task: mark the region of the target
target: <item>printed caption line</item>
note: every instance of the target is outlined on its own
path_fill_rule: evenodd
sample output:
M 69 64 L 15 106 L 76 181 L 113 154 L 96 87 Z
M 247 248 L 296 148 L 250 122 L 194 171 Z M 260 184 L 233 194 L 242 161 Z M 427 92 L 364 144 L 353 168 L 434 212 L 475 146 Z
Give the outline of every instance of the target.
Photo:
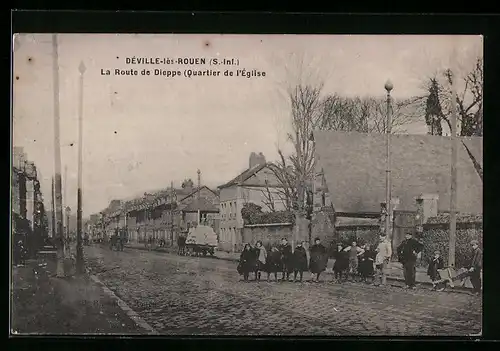
M 118 305 L 126 314 L 130 318 L 140 327 L 148 331 L 152 335 L 159 335 L 159 333 L 152 327 L 133 310 L 121 299 L 101 281 L 96 275 L 90 274 L 91 279 L 102 287 L 105 293 L 109 295 L 112 299 L 116 300 Z

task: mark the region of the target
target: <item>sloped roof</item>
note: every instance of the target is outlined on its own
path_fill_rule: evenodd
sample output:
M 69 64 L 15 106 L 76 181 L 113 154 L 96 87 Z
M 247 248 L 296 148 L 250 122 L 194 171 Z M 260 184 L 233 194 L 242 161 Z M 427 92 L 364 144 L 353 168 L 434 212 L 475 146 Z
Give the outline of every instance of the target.
M 198 198 L 200 199 L 196 198 L 194 199 L 186 205 L 184 206 L 186 207 L 181 207 L 181 210 L 185 212 L 195 212 L 199 211 L 204 212 L 219 212 L 219 208 L 207 199 L 203 197 Z
M 132 211 L 140 211 L 155 205 L 159 206 L 163 204 L 167 204 L 169 201 L 169 197 L 172 192 L 172 188 L 166 188 L 152 193 L 148 193 L 141 197 L 137 198 L 121 203 L 121 206 L 117 207 L 108 207 L 103 212 L 107 215 L 112 217 L 120 214 L 123 210 Z M 175 199 L 177 201 L 184 201 L 198 192 L 198 188 L 190 189 L 181 188 L 179 189 L 174 189 Z M 214 191 L 206 186 L 202 186 L 200 189 L 206 188 L 218 196 Z M 211 211 L 209 208 L 205 211 Z
M 183 201 L 188 198 L 195 194 L 200 190 L 200 191 L 205 188 L 206 189 L 210 191 L 216 196 L 218 197 L 219 196 L 215 191 L 211 189 L 207 186 L 201 186 L 200 188 L 196 188 L 190 192 L 188 192 L 182 196 L 180 197 L 180 201 Z
M 251 168 L 249 168 L 242 172 L 237 176 L 230 181 L 217 187 L 220 189 L 236 185 L 247 180 L 254 175 L 270 164 L 268 163 L 264 164 L 258 164 Z
M 314 134 L 318 159 L 318 166 L 323 170 L 332 201 L 337 211 L 352 212 L 380 211 L 380 202 L 385 202 L 386 156 L 386 136 L 382 134 L 371 134 L 348 132 L 321 131 Z M 450 211 L 451 159 L 451 145 L 449 137 L 425 135 L 391 135 L 391 161 L 392 165 L 391 180 L 392 196 L 400 199 L 399 210 L 415 210 L 415 197 L 423 193 L 439 194 L 438 211 Z M 482 213 L 482 182 L 463 144 L 459 141 L 457 172 L 457 207 L 460 212 L 469 213 Z M 482 138 L 472 137 L 462 139 L 476 159 L 482 166 Z

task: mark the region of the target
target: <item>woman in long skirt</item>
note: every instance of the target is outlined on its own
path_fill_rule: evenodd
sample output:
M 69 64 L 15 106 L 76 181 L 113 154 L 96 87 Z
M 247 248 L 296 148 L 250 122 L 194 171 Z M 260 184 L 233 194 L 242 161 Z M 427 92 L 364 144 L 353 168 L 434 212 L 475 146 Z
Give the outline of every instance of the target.
M 280 253 L 279 249 L 275 246 L 273 246 L 267 257 L 266 263 L 267 281 L 271 280 L 270 279 L 271 274 L 275 274 L 275 278 L 276 282 L 278 280 L 277 275 L 278 272 L 282 271 L 281 253 Z
M 326 270 L 327 263 L 328 259 L 327 251 L 325 247 L 321 243 L 319 238 L 315 238 L 315 244 L 311 247 L 310 252 L 310 262 L 309 266 L 311 273 L 316 274 L 316 277 L 314 281 L 319 282 L 319 278 L 321 273 Z
M 238 273 L 244 277 L 244 281 L 248 281 L 250 272 L 256 271 L 255 270 L 255 253 L 253 249 L 251 248 L 250 244 L 245 244 L 244 248 L 240 256 L 238 267 L 237 266 Z
M 267 256 L 267 252 L 263 245 L 261 241 L 257 241 L 255 249 L 256 264 L 255 265 L 255 278 L 257 281 L 260 280 L 262 271 L 265 271 Z

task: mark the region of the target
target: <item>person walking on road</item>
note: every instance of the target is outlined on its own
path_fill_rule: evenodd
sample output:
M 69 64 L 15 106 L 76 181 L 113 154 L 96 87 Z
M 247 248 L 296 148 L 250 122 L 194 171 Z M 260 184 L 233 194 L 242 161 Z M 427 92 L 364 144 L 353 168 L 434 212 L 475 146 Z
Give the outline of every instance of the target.
M 290 276 L 290 274 L 293 270 L 293 265 L 292 248 L 290 244 L 288 242 L 286 238 L 282 238 L 282 242 L 280 246 L 281 257 L 282 265 L 282 281 L 288 281 Z
M 244 281 L 248 281 L 250 272 L 254 272 L 255 270 L 255 251 L 251 248 L 250 244 L 245 244 L 244 248 L 240 256 L 238 267 L 237 266 L 238 273 L 244 277 Z
M 403 265 L 406 288 L 415 289 L 416 287 L 416 266 L 417 256 L 422 250 L 422 244 L 415 239 L 413 237 L 411 233 L 407 233 L 406 238 L 401 244 L 398 248 L 398 256 L 399 260 Z
M 303 278 L 303 272 L 308 270 L 307 252 L 304 246 L 304 242 L 299 242 L 293 254 L 294 278 L 294 282 L 298 281 L 297 280 L 297 276 L 299 276 L 299 281 L 302 282 Z
M 386 273 L 387 266 L 390 261 L 392 255 L 392 251 L 391 244 L 385 235 L 380 235 L 379 239 L 379 243 L 376 249 L 375 266 L 376 271 L 375 278 L 375 285 L 385 285 L 387 280 Z
M 185 250 L 186 238 L 183 234 L 179 235 L 177 240 L 178 248 L 178 255 L 180 255 L 184 256 L 185 254 Z
M 470 279 L 473 286 L 473 290 L 474 294 L 479 295 L 481 292 L 481 281 L 482 259 L 482 255 L 483 257 L 482 251 L 479 247 L 479 243 L 477 240 L 473 240 L 471 243 L 473 249 L 473 253 L 471 262 L 469 270 L 470 275 Z
M 255 273 L 255 277 L 257 281 L 259 281 L 261 277 L 261 271 L 265 271 L 267 256 L 267 252 L 262 243 L 263 242 L 259 240 L 256 244 L 255 251 L 256 260 Z
M 349 273 L 350 275 L 352 280 L 355 281 L 358 270 L 359 256 L 363 254 L 364 250 L 358 246 L 357 245 L 357 241 L 353 240 L 351 245 L 347 247 L 343 250 L 349 253 Z
M 326 270 L 327 264 L 328 259 L 327 250 L 321 243 L 320 238 L 315 238 L 315 244 L 311 247 L 310 252 L 310 262 L 309 266 L 311 273 L 316 274 L 316 278 L 312 280 L 319 283 L 320 274 Z

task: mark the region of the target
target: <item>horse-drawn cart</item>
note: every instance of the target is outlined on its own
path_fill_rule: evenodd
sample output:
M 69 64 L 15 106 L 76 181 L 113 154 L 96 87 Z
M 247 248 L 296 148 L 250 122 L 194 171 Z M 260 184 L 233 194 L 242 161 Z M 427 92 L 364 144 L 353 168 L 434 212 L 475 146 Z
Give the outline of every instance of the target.
M 191 228 L 187 236 L 186 241 L 186 246 L 187 254 L 191 256 L 205 256 L 209 255 L 214 256 L 215 254 L 215 247 L 217 247 L 217 236 L 212 227 L 202 225 L 198 225 L 197 227 Z

